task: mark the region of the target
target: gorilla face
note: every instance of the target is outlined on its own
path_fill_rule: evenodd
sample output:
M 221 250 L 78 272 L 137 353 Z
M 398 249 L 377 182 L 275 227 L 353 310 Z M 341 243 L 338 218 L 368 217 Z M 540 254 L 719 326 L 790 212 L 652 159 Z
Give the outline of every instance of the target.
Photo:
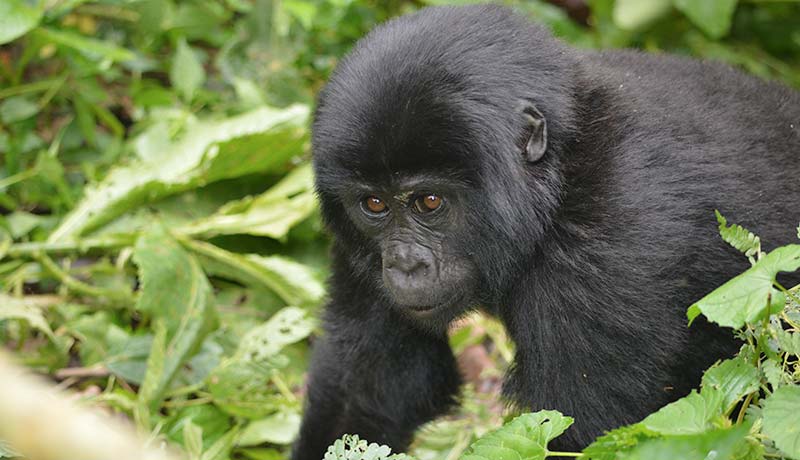
M 428 317 L 459 302 L 464 302 L 476 280 L 476 268 L 455 237 L 464 234 L 465 218 L 465 188 L 462 183 L 439 177 L 397 174 L 394 179 L 382 184 L 355 186 L 344 200 L 348 216 L 362 234 L 371 240 L 380 252 L 381 268 L 380 282 L 392 300 L 410 314 L 421 317 Z

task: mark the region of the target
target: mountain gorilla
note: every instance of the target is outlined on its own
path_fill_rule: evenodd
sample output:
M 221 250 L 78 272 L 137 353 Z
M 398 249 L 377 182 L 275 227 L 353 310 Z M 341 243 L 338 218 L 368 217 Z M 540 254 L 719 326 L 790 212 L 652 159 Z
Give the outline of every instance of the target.
M 605 430 L 636 421 L 697 385 L 703 368 L 737 349 L 730 331 L 699 322 L 687 329 L 686 306 L 748 266 L 746 260 L 718 238 L 712 214 L 715 208 L 761 234 L 767 243 L 788 243 L 800 216 L 800 95 L 778 84 L 761 82 L 724 65 L 630 51 L 593 52 L 573 49 L 551 37 L 548 32 L 500 6 L 433 7 L 385 23 L 359 42 L 338 67 L 320 97 L 313 128 L 313 160 L 323 217 L 334 236 L 333 270 L 322 338 L 315 344 L 305 417 L 293 459 L 319 460 L 332 440 L 348 432 L 403 451 L 417 426 L 449 410 L 456 401 L 460 378 L 447 340 L 447 325 L 470 310 L 480 309 L 501 319 L 516 344 L 516 358 L 503 389 L 507 397 L 523 410 L 556 409 L 575 417 L 577 423 L 554 443 L 560 449 L 580 449 Z

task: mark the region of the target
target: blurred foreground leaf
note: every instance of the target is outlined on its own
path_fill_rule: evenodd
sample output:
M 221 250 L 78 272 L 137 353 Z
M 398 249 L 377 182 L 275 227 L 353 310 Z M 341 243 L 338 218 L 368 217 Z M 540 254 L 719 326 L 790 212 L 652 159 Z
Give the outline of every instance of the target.
M 0 2 L 0 44 L 5 44 L 23 35 L 38 24 L 42 16 L 42 8 L 29 6 L 28 2 L 21 0 L 4 0 Z

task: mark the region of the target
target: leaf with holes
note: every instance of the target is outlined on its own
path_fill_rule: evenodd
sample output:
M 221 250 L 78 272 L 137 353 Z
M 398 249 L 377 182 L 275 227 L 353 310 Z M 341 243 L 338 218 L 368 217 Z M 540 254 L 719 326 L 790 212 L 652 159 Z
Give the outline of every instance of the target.
M 572 417 L 567 417 L 556 411 L 541 411 L 534 413 L 524 414 L 516 418 L 502 427 L 482 437 L 471 445 L 467 453 L 461 457 L 461 460 L 487 460 L 511 458 L 520 458 L 528 460 L 543 460 L 548 454 L 547 446 L 548 442 L 562 434 L 573 422 Z
M 275 314 L 265 323 L 250 330 L 242 339 L 235 355 L 235 359 L 262 361 L 275 355 L 285 346 L 307 338 L 313 330 L 314 323 L 305 310 L 295 307 L 286 307 Z

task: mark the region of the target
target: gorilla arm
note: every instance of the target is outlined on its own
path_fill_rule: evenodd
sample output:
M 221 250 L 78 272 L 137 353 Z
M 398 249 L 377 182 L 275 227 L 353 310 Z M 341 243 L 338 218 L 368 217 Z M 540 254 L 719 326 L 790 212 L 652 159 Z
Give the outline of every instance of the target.
M 320 460 L 329 444 L 344 434 L 356 434 L 372 442 L 389 445 L 396 452 L 404 450 L 411 440 L 414 430 L 420 425 L 445 412 L 454 404 L 460 381 L 456 365 L 445 334 L 437 335 L 420 330 L 371 292 L 364 292 L 364 285 L 349 279 L 350 275 L 341 276 L 342 270 L 334 264 L 335 291 L 326 309 L 323 337 L 314 344 L 305 414 L 299 439 L 294 448 L 292 460 Z M 342 286 L 359 286 L 349 289 Z

